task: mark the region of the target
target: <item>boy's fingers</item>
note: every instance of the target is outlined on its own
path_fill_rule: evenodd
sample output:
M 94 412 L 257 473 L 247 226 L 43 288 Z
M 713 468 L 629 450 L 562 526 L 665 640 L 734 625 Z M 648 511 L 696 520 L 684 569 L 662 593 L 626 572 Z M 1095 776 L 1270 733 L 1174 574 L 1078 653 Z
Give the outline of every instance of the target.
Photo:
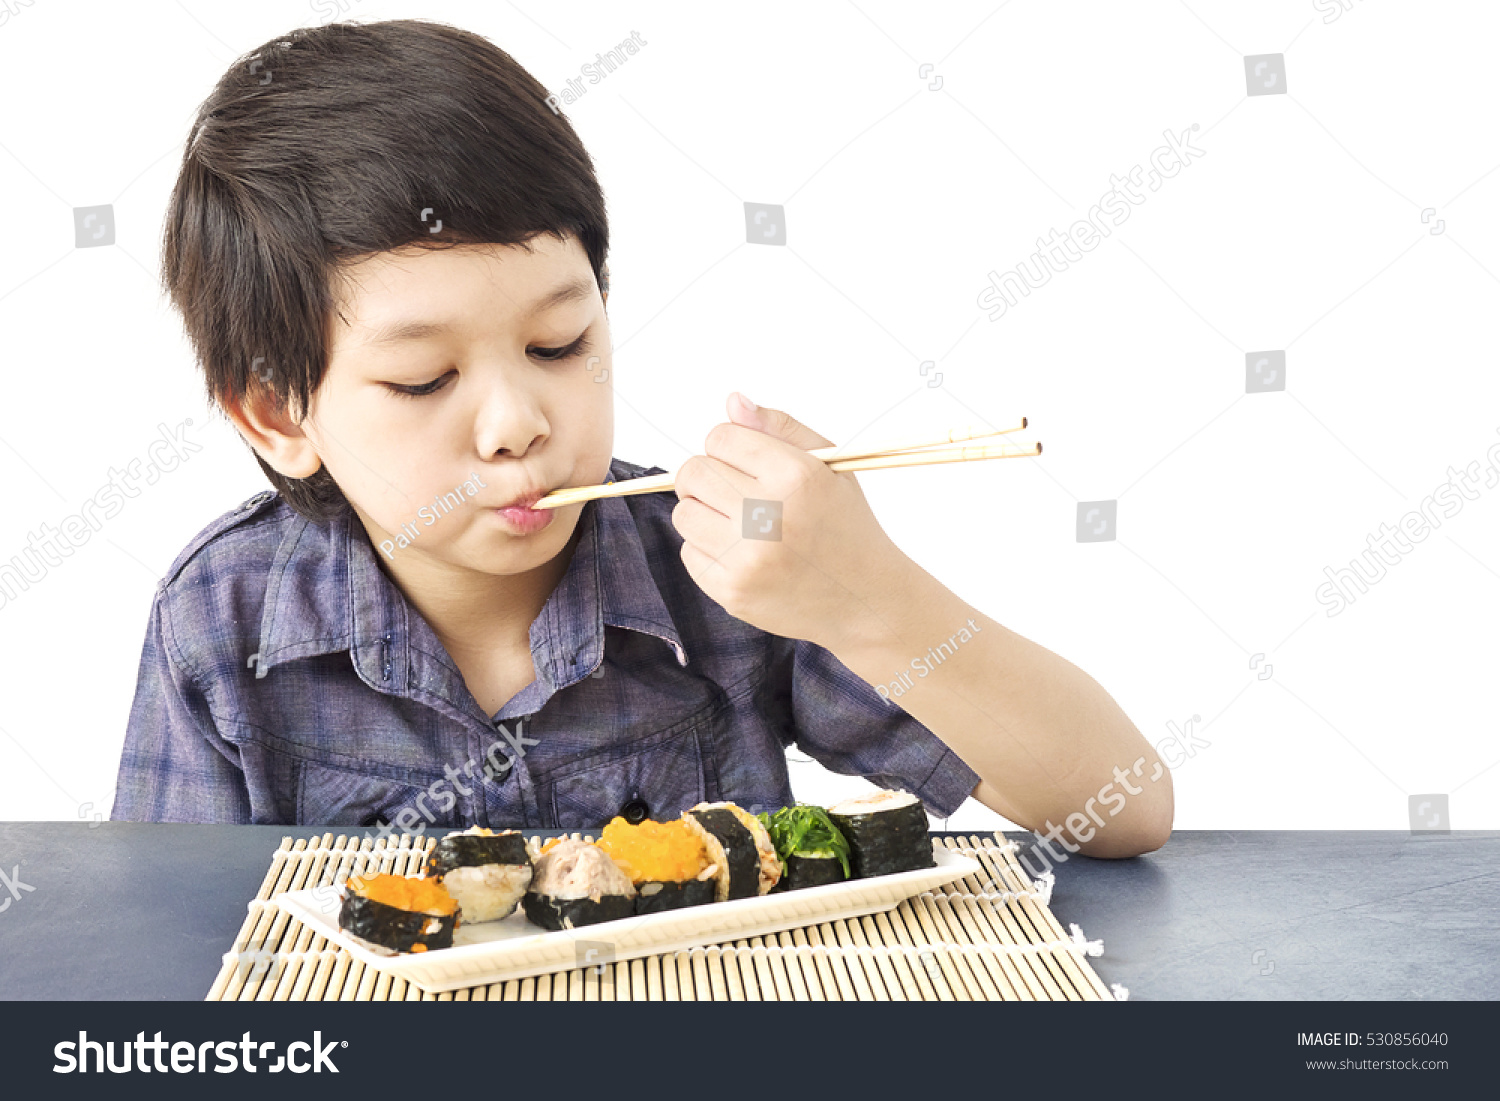
M 756 480 L 730 464 L 710 456 L 693 456 L 680 466 L 674 476 L 674 486 L 679 498 L 694 498 L 728 517 L 739 516 L 744 497 L 759 497 Z
M 672 523 L 687 545 L 715 559 L 722 555 L 739 535 L 739 531 L 733 528 L 724 516 L 695 498 L 689 497 L 679 501 L 672 511 Z
M 727 401 L 727 409 L 731 423 L 756 430 L 784 441 L 804 451 L 823 447 L 832 446 L 832 442 L 782 411 L 762 406 L 756 406 L 736 391 Z
M 711 430 L 705 440 L 706 456 L 740 472 L 746 478 L 757 478 L 771 469 L 774 463 L 785 460 L 786 456 L 796 449 L 772 436 L 755 429 L 731 423 L 721 423 Z
M 690 542 L 684 541 L 680 549 L 679 556 L 690 576 L 705 592 L 710 581 L 709 574 L 711 570 L 719 565 L 715 559 L 694 547 Z

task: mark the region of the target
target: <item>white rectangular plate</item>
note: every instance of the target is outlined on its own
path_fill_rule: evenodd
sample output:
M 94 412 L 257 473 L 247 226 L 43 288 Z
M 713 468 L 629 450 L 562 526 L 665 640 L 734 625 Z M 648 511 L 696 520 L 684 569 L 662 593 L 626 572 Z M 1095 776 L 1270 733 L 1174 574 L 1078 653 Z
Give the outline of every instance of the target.
M 412 954 L 382 955 L 359 943 L 338 927 L 339 891 L 327 886 L 277 894 L 273 900 L 281 909 L 366 964 L 434 993 L 769 934 L 798 927 L 890 910 L 907 898 L 981 871 L 977 861 L 935 846 L 936 867 L 685 908 L 549 933 L 528 922 L 519 910 L 502 921 L 460 925 L 451 948 Z

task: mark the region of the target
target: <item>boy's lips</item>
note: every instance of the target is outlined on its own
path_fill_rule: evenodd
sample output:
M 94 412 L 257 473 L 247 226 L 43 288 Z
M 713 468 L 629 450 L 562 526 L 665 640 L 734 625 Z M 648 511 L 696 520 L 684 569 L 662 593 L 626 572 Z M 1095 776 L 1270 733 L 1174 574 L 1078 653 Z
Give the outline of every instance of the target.
M 533 490 L 517 498 L 506 504 L 497 507 L 501 509 L 531 509 L 539 499 L 552 491 L 548 490 Z
M 541 510 L 531 507 L 542 497 L 552 491 L 545 489 L 530 490 L 525 494 L 514 499 L 508 504 L 497 507 L 493 511 L 513 533 L 523 535 L 534 533 L 548 527 L 555 519 L 553 510 Z

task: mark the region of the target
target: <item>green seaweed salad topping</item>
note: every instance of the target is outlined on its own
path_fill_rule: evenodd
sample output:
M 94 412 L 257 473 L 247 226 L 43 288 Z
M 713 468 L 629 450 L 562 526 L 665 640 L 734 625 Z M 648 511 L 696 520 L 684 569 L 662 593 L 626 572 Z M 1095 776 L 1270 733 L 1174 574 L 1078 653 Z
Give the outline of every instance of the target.
M 851 874 L 849 841 L 822 807 L 804 804 L 781 808 L 772 814 L 760 813 L 758 817 L 767 829 L 779 858 L 783 875 L 787 874 L 787 859 L 794 854 L 832 854 L 839 860 L 846 880 Z

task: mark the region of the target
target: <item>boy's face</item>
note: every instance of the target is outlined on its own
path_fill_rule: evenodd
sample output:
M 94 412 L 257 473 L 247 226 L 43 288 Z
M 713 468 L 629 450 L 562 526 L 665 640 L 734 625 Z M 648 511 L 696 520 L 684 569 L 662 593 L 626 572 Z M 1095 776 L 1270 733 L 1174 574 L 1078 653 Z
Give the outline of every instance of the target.
M 496 575 L 526 572 L 554 559 L 568 544 L 583 505 L 541 510 L 501 507 L 563 487 L 602 483 L 608 475 L 613 433 L 610 337 L 604 304 L 585 253 L 576 239 L 533 238 L 532 249 L 485 244 L 436 250 L 410 248 L 379 254 L 349 266 L 338 317 L 333 318 L 329 367 L 302 427 L 311 445 L 362 520 L 383 562 L 410 555 L 407 565 L 445 565 Z M 459 506 L 433 503 L 475 477 L 486 485 L 473 497 L 458 488 Z

